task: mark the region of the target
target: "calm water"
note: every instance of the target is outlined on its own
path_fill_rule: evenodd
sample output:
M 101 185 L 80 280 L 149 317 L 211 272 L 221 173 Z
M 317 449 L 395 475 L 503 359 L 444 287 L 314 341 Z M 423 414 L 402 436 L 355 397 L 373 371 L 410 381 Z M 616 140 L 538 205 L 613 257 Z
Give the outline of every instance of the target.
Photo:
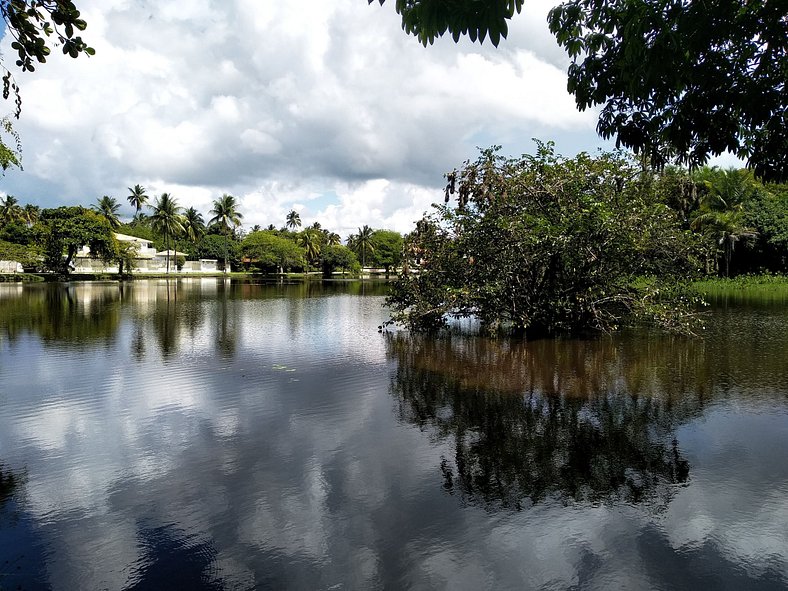
M 641 332 L 594 340 L 511 342 L 454 336 L 436 340 L 376 331 L 386 315 L 380 286 L 358 284 L 267 286 L 208 280 L 180 282 L 176 291 L 159 282 L 0 286 L 0 589 L 51 589 L 782 589 L 788 588 L 788 301 L 722 301 L 709 317 L 703 339 L 680 339 Z

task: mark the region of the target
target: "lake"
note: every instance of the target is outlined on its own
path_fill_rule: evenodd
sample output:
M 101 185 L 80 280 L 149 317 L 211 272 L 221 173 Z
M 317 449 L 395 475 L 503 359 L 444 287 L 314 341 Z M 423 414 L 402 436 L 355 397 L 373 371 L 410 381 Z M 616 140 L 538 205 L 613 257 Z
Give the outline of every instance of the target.
M 377 330 L 388 314 L 383 306 L 385 283 L 265 284 L 212 278 L 122 283 L 0 284 L 0 589 L 470 589 L 788 589 L 788 299 L 729 297 L 716 301 L 698 338 L 668 336 L 644 330 L 577 340 L 498 341 L 455 333 L 437 339 Z

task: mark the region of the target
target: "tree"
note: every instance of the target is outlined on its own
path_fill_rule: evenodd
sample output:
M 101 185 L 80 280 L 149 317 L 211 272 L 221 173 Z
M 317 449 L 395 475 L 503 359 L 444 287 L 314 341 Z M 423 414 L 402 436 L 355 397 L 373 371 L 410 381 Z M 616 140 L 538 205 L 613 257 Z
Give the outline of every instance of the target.
M 692 307 L 677 282 L 698 268 L 696 239 L 692 233 L 682 229 L 677 214 L 654 199 L 649 173 L 642 174 L 634 163 L 614 155 L 589 156 L 583 153 L 572 159 L 557 156 L 549 145 L 540 145 L 537 155 L 508 160 L 489 149 L 477 160 L 448 175 L 447 196 L 458 195 L 458 206 L 438 205 L 434 213 L 419 222 L 407 241 L 408 265 L 420 271 L 401 275 L 388 298 L 394 320 L 418 330 L 442 327 L 449 318 L 475 317 L 487 330 L 510 329 L 539 335 L 589 329 L 610 330 L 624 323 L 647 321 L 677 331 L 691 330 Z
M 127 199 L 131 205 L 135 208 L 135 216 L 140 215 L 142 207 L 146 205 L 148 200 L 148 196 L 144 187 L 140 186 L 139 184 L 135 184 L 134 187 L 129 187 L 128 189 L 130 193 L 127 197 Z
M 330 246 L 341 245 L 341 239 L 340 235 L 334 232 L 329 232 L 326 237 L 326 245 Z
M 348 272 L 352 272 L 359 267 L 359 263 L 355 253 L 347 247 L 339 244 L 333 244 L 325 246 L 320 255 L 320 262 L 324 277 L 330 277 L 336 269 L 341 269 L 343 273 Z
M 63 274 L 68 274 L 75 255 L 84 246 L 89 247 L 91 257 L 99 257 L 106 261 L 112 261 L 117 255 L 117 242 L 113 235 L 112 228 L 106 218 L 91 210 L 77 206 L 42 210 L 36 229 L 39 244 L 43 245 L 46 266 L 49 270 Z
M 163 237 L 165 242 L 165 248 L 168 252 L 166 259 L 166 273 L 169 274 L 170 262 L 169 250 L 172 239 L 182 234 L 184 230 L 180 212 L 181 208 L 177 204 L 176 200 L 168 193 L 162 193 L 155 203 L 152 207 L 153 212 L 150 218 L 152 229 Z
M 291 230 L 301 227 L 302 223 L 299 213 L 292 209 L 287 215 L 286 220 L 286 227 Z
M 695 212 L 690 226 L 693 230 L 700 231 L 711 239 L 723 257 L 726 278 L 730 276 L 730 266 L 736 244 L 741 240 L 755 237 L 756 232 L 745 223 L 744 204 L 749 201 L 758 190 L 758 185 L 749 171 L 732 169 L 724 170 L 717 168 L 704 168 L 695 175 L 696 181 L 703 185 L 704 191 L 699 200 L 699 207 Z
M 228 244 L 224 235 L 213 233 L 205 233 L 196 244 L 194 250 L 197 258 L 204 259 L 223 260 L 226 255 L 230 266 L 238 265 L 240 257 L 240 244 L 236 241 L 232 241 Z
M 321 244 L 317 232 L 311 229 L 308 229 L 299 235 L 299 244 L 304 250 L 307 266 L 307 272 L 309 272 L 309 266 L 318 260 L 321 250 Z
M 183 213 L 183 224 L 186 237 L 193 243 L 197 243 L 204 234 L 206 229 L 202 215 L 194 207 L 190 207 Z
M 361 262 L 362 268 L 366 268 L 366 256 L 374 251 L 374 245 L 372 240 L 373 230 L 368 225 L 364 225 L 363 228 L 358 228 L 358 234 L 352 235 L 348 240 L 348 245 L 355 253 L 361 257 Z
M 23 209 L 23 219 L 26 224 L 30 227 L 34 226 L 38 219 L 41 211 L 40 207 L 32 204 L 26 204 Z
M 17 198 L 12 195 L 7 195 L 0 203 L 0 227 L 13 222 L 24 220 L 24 213 Z
M 213 202 L 213 207 L 210 213 L 214 215 L 209 222 L 210 225 L 215 225 L 219 227 L 225 236 L 225 245 L 226 249 L 224 259 L 225 273 L 229 272 L 227 245 L 231 231 L 241 225 L 242 215 L 238 210 L 235 196 L 225 194 Z
M 117 214 L 120 208 L 120 205 L 115 198 L 105 195 L 98 200 L 96 205 L 92 206 L 94 210 L 105 218 L 113 229 L 117 229 L 121 224 L 120 220 Z
M 241 251 L 245 259 L 258 268 L 265 271 L 277 271 L 281 274 L 292 268 L 300 268 L 306 265 L 304 250 L 291 240 L 277 235 L 274 231 L 265 231 L 252 232 L 241 242 Z
M 372 250 L 372 259 L 371 264 L 378 268 L 383 267 L 387 278 L 392 267 L 395 268 L 399 266 L 402 260 L 403 238 L 399 232 L 388 230 L 375 230 L 371 236 Z
M 668 0 L 568 0 L 554 7 L 547 18 L 551 31 L 572 60 L 568 72 L 568 87 L 581 110 L 602 104 L 597 130 L 601 136 L 647 156 L 657 168 L 672 160 L 695 167 L 705 163 L 710 156 L 729 151 L 744 159 L 760 178 L 778 181 L 788 180 L 788 88 L 784 85 L 788 60 L 788 21 L 783 3 L 764 0 L 719 0 L 713 3 Z M 416 35 L 425 46 L 448 31 L 456 41 L 462 35 L 483 42 L 487 37 L 494 46 L 508 33 L 508 22 L 523 6 L 523 0 L 415 0 L 395 2 L 405 32 Z

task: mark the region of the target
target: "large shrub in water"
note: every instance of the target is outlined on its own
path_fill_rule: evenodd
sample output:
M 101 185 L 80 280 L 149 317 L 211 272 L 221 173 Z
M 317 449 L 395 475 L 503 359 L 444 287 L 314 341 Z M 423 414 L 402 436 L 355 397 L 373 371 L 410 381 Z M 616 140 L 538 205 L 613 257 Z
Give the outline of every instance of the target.
M 537 155 L 508 160 L 492 150 L 484 151 L 477 161 L 447 175 L 446 203 L 421 220 L 406 241 L 406 268 L 394 286 L 388 301 L 392 309 L 392 320 L 418 330 L 442 326 L 449 318 L 476 317 L 489 329 L 508 328 L 535 333 L 554 333 L 585 329 L 611 330 L 622 323 L 646 320 L 674 330 L 690 330 L 693 304 L 676 282 L 698 269 L 696 237 L 681 228 L 675 212 L 657 201 L 654 175 L 642 172 L 630 160 L 610 153 L 594 157 L 585 154 L 569 159 L 555 155 L 551 144 L 540 144 Z M 451 194 L 457 196 L 457 205 L 449 204 Z

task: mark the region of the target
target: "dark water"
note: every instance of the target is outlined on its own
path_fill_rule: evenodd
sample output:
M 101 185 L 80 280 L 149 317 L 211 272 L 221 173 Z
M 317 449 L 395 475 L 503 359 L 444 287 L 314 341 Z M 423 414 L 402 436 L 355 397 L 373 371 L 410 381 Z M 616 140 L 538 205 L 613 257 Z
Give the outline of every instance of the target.
M 437 340 L 376 332 L 383 319 L 382 286 L 354 284 L 273 286 L 226 283 L 214 279 L 179 282 L 177 294 L 163 282 L 0 286 L 0 589 L 788 589 L 788 301 L 723 301 L 709 317 L 703 339 L 684 339 L 641 332 L 589 340 L 520 343 L 454 336 Z

